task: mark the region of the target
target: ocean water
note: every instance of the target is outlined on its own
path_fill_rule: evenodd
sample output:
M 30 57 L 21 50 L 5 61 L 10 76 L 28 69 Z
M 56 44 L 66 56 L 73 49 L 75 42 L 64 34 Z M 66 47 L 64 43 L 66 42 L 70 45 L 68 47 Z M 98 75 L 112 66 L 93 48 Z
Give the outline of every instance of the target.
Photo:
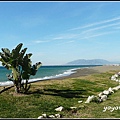
M 66 76 L 68 76 L 73 73 L 75 73 L 77 69 L 79 69 L 91 67 L 97 66 L 99 65 L 76 65 L 72 66 L 74 65 L 70 66 L 71 65 L 67 66 L 69 65 L 65 66 L 61 65 L 62 66 L 55 65 L 57 66 L 41 66 L 38 70 L 36 75 L 35 76 L 31 76 L 29 82 L 32 82 L 40 80 L 46 80 L 50 79 L 55 78 Z M 8 70 L 5 68 L 1 66 L 0 69 L 0 86 L 14 85 L 13 84 L 11 80 L 10 82 L 7 78 L 6 74 L 10 74 L 11 72 L 12 71 Z

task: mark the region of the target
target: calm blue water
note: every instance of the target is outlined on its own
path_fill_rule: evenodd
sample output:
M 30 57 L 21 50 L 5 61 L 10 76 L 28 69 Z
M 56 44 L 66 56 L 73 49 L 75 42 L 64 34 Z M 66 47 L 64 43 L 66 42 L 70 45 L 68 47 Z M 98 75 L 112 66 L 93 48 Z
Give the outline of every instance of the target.
M 49 79 L 56 78 L 64 76 L 67 76 L 75 72 L 75 70 L 81 68 L 90 67 L 99 66 L 97 65 L 77 65 L 73 66 L 41 66 L 38 70 L 36 75 L 34 76 L 32 76 L 30 77 L 31 81 L 34 80 L 32 81 L 36 80 L 34 81 L 39 80 L 44 80 Z M 12 73 L 10 72 L 12 71 L 5 69 L 7 68 L 1 67 L 0 68 L 0 83 L 3 82 L 1 83 L 9 81 L 6 76 L 6 74 Z

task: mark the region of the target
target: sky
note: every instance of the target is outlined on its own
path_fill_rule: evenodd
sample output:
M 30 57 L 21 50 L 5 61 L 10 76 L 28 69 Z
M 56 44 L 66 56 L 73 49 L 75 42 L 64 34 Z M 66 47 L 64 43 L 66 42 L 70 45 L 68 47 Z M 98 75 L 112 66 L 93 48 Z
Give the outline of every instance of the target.
M 33 54 L 31 58 L 33 64 L 40 61 L 44 65 L 62 65 L 77 59 L 104 59 L 110 61 L 115 61 L 120 62 L 120 2 L 111 1 L 107 2 L 103 1 L 71 1 L 73 2 L 67 1 L 41 1 L 43 2 L 37 1 L 26 1 L 22 2 L 18 1 L 4 1 L 0 3 L 0 52 L 2 48 L 8 48 L 11 50 L 15 48 L 19 43 L 23 43 L 22 49 L 28 47 L 26 53 L 31 53 Z

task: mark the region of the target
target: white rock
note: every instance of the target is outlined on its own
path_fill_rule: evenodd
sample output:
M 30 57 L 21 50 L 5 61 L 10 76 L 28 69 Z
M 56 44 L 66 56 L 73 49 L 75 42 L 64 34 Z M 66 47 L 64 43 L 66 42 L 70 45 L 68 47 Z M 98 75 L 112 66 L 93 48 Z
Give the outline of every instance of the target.
M 78 107 L 69 107 L 72 109 L 76 109 Z
M 38 119 L 44 118 L 43 117 L 43 116 L 39 116 Z
M 45 119 L 47 116 L 46 114 L 42 114 L 42 115 Z
M 120 85 L 115 87 L 114 86 L 113 90 L 116 91 L 120 89 Z
M 117 79 L 114 81 L 119 82 L 119 80 Z
M 55 114 L 55 115 L 56 118 L 60 118 L 61 117 L 60 114 Z
M 98 97 L 101 97 L 103 94 L 103 92 L 100 92 L 98 95 Z
M 85 102 L 86 103 L 90 103 L 93 99 L 95 96 L 93 95 L 91 96 L 89 96 Z
M 55 116 L 53 115 L 49 115 L 49 118 L 55 118 Z
M 116 73 L 119 75 L 117 76 L 120 76 L 120 72 Z
M 78 103 L 82 103 L 82 101 L 78 101 Z
M 107 90 L 111 93 L 114 93 L 113 89 L 111 87 Z
M 118 74 L 113 75 L 117 78 L 118 76 Z
M 62 111 L 63 109 L 63 107 L 61 106 L 57 108 L 56 107 L 55 111 Z
M 116 87 L 114 87 L 113 90 L 116 91 L 119 89 Z
M 107 95 L 102 95 L 101 98 L 102 101 L 105 101 L 107 99 Z
M 117 77 L 113 76 L 112 75 L 111 80 L 116 80 L 116 78 Z
M 109 95 L 111 93 L 107 90 L 104 90 L 103 93 L 105 95 Z

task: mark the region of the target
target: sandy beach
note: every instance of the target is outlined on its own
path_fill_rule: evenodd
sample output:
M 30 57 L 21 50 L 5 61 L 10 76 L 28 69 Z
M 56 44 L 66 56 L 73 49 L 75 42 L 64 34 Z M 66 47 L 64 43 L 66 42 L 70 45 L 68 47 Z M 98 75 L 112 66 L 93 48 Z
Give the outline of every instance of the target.
M 76 72 L 68 76 L 58 78 L 54 78 L 58 80 L 68 78 L 72 78 L 84 76 L 97 73 L 102 73 L 115 70 L 116 71 L 120 71 L 120 66 L 110 65 L 106 65 L 102 66 L 99 66 L 87 68 L 77 69 Z

